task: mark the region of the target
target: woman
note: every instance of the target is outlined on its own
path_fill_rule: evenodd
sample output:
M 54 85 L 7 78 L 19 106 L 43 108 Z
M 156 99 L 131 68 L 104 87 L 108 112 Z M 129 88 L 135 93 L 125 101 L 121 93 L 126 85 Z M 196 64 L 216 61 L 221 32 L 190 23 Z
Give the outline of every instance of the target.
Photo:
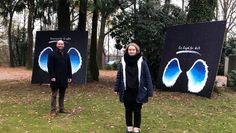
M 135 43 L 130 43 L 127 47 L 126 51 L 125 52 L 124 57 L 122 57 L 120 67 L 117 74 L 117 78 L 115 86 L 115 90 L 119 95 L 120 101 L 124 103 L 125 109 L 126 127 L 127 125 L 126 132 L 127 133 L 140 133 L 141 116 L 141 112 L 142 104 L 148 102 L 148 97 L 151 97 L 153 94 L 153 89 L 151 77 L 147 63 L 141 55 L 140 51 L 140 47 Z M 133 120 L 132 114 L 134 114 L 134 118 Z M 133 122 L 134 119 L 134 124 Z

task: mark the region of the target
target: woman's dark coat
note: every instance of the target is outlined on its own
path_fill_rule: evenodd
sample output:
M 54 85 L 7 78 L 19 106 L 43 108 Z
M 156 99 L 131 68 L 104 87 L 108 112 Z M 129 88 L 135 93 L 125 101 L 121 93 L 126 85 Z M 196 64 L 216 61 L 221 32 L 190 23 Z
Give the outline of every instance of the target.
M 143 60 L 143 57 L 140 57 L 138 61 L 137 60 L 138 72 L 139 86 L 138 90 L 138 94 L 136 99 L 137 103 L 144 103 L 148 102 L 148 97 L 154 96 L 153 95 L 153 88 L 152 81 L 148 66 L 145 60 Z M 126 64 L 123 57 L 121 60 L 120 66 L 118 71 L 117 73 L 117 77 L 114 91 L 118 92 L 119 93 L 119 97 L 121 102 L 124 102 L 124 92 L 126 89 L 126 74 L 125 70 Z

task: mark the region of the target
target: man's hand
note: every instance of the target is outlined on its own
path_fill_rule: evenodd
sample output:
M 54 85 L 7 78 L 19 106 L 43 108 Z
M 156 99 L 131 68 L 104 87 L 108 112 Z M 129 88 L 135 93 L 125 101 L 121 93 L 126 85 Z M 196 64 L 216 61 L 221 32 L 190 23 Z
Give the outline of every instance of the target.
M 71 77 L 70 79 L 69 77 L 68 82 L 71 83 L 72 81 Z
M 55 82 L 56 80 L 56 78 L 52 78 L 51 81 Z

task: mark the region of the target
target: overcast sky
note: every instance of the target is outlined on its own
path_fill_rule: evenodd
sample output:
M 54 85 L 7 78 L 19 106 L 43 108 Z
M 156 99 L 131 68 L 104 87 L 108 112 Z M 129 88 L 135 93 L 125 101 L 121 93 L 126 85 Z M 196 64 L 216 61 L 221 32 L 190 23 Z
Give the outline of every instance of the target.
M 171 4 L 177 5 L 177 6 L 181 7 L 182 6 L 182 0 L 173 0 L 171 1 Z M 185 2 L 185 6 L 186 6 L 186 2 Z M 185 0 L 185 1 L 187 1 Z

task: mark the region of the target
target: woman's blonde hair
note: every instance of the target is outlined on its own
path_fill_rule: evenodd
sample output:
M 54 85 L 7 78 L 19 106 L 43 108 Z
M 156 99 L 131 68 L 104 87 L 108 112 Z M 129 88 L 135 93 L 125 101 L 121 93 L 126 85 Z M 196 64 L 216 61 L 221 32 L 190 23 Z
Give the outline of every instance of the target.
M 136 43 L 132 42 L 128 44 L 126 48 L 126 51 L 128 51 L 128 49 L 130 46 L 134 46 L 136 49 L 138 55 L 140 52 L 140 48 Z

